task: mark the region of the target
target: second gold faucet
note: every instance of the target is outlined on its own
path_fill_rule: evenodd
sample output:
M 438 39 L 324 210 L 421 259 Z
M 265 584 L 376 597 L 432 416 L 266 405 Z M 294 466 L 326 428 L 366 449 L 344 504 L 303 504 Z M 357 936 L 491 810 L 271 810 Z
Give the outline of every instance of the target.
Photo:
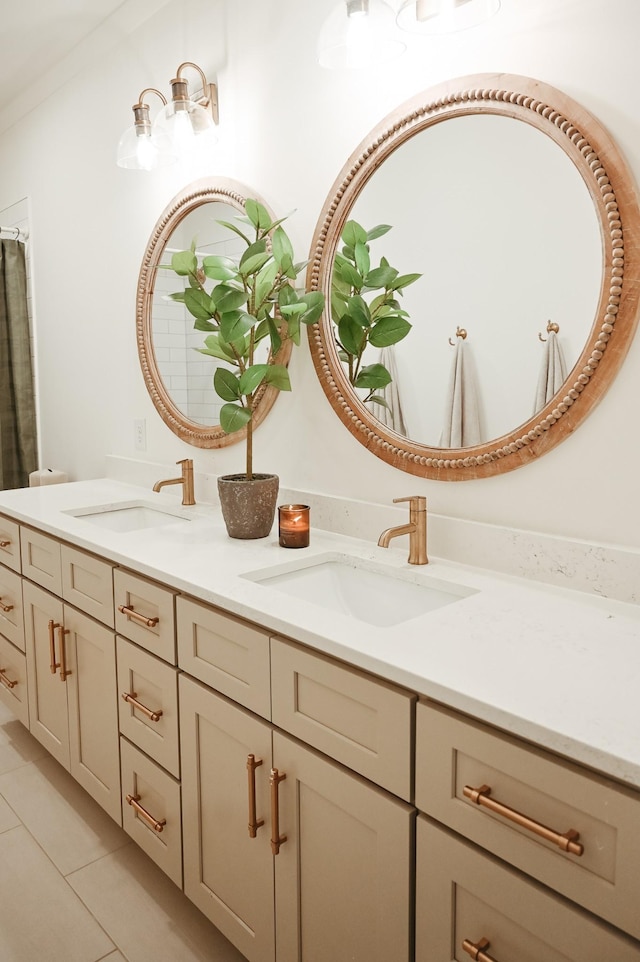
M 387 548 L 392 538 L 403 535 L 408 533 L 410 541 L 410 548 L 408 562 L 412 564 L 428 564 L 427 549 L 427 515 L 426 498 L 422 496 L 413 496 L 393 499 L 394 503 L 410 502 L 410 517 L 408 523 L 385 529 L 381 534 L 378 541 L 379 546 Z
M 184 459 L 175 463 L 182 466 L 182 473 L 181 477 L 157 481 L 153 486 L 153 492 L 159 492 L 163 486 L 178 484 L 182 484 L 183 488 L 182 505 L 195 505 L 194 489 L 193 464 L 192 459 Z

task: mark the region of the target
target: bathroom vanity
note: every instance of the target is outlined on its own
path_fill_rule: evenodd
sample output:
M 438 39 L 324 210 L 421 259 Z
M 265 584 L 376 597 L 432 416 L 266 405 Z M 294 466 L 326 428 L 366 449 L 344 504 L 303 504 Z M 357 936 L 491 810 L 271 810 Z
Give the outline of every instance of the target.
M 230 541 L 215 507 L 180 508 L 175 497 L 105 479 L 0 493 L 0 695 L 29 729 L 249 960 L 274 962 L 496 960 L 639 960 L 640 748 L 633 720 L 640 672 L 640 614 L 635 606 L 565 592 L 438 561 L 418 570 L 406 563 L 406 553 L 317 530 L 304 552 L 283 551 L 274 536 L 258 542 Z M 346 610 L 335 598 L 349 571 L 351 580 Z M 370 603 L 356 609 L 359 590 Z

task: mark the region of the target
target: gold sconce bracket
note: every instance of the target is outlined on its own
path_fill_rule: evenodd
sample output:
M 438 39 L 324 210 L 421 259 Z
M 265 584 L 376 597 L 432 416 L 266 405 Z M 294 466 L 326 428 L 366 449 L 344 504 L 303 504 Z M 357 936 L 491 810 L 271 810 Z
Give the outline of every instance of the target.
M 184 62 L 178 67 L 175 78 L 171 81 L 172 95 L 173 99 L 189 99 L 187 84 L 181 74 L 182 70 L 188 67 L 193 69 L 200 75 L 202 96 L 196 99 L 196 102 L 210 113 L 215 124 L 219 124 L 219 115 L 218 92 L 217 84 L 208 82 L 204 73 L 198 65 L 192 62 Z

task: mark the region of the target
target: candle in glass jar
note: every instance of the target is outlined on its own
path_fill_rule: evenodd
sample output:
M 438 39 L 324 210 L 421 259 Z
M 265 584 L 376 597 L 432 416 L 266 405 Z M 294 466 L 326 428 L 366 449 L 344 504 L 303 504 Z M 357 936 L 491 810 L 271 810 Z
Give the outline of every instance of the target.
M 309 506 L 300 504 L 286 504 L 278 507 L 279 529 L 279 545 L 286 548 L 301 548 L 309 546 Z

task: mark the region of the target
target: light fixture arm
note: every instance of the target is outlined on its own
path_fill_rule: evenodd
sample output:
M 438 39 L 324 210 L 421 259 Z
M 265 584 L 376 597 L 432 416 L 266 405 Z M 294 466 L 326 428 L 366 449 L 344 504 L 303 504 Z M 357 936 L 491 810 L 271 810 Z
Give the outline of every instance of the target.
M 197 71 L 201 79 L 202 87 L 202 96 L 196 102 L 205 109 L 209 111 L 215 124 L 219 123 L 218 95 L 217 84 L 208 82 L 203 70 L 196 64 L 192 62 L 184 62 L 177 68 L 176 77 L 170 81 L 173 101 L 176 105 L 177 110 L 180 103 L 189 101 L 188 83 L 181 75 L 183 69 L 189 67 Z
M 134 124 L 137 136 L 150 136 L 151 132 L 151 123 L 149 109 L 149 105 L 145 103 L 144 99 L 146 94 L 155 93 L 161 100 L 164 106 L 168 102 L 161 92 L 154 88 L 145 88 L 141 93 L 137 103 L 132 106 L 134 114 Z

